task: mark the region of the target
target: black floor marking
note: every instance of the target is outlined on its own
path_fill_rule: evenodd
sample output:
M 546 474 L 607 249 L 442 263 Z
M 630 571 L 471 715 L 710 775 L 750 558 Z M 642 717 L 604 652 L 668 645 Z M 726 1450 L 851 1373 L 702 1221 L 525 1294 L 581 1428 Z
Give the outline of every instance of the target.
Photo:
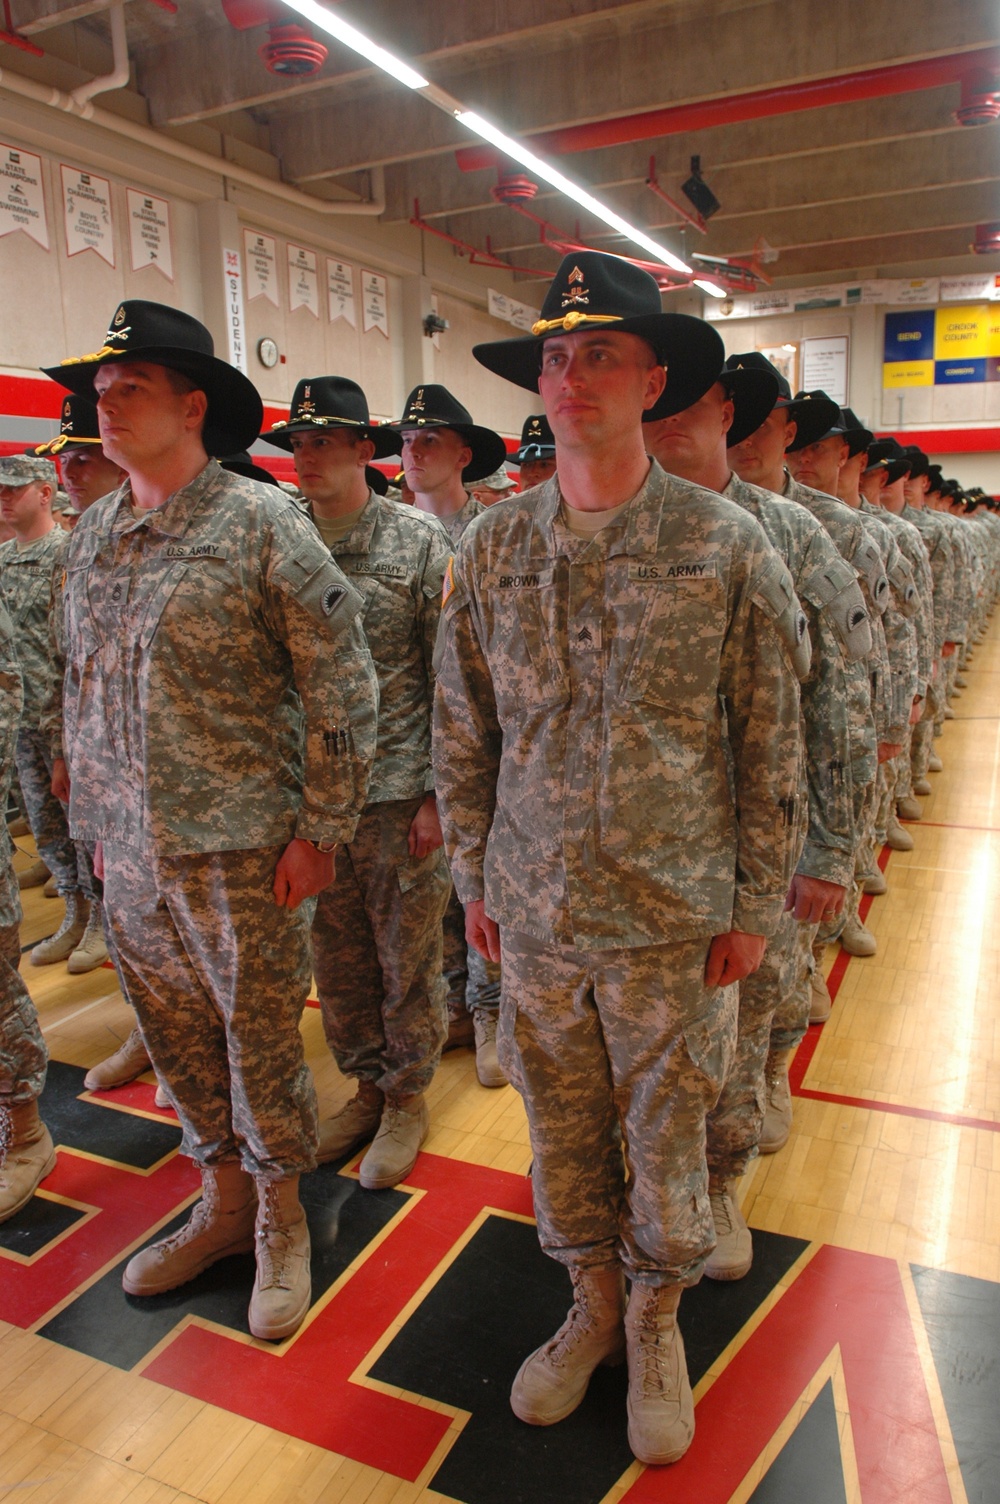
M 45 1089 L 39 1104 L 40 1113 L 57 1145 L 88 1152 L 137 1169 L 148 1169 L 179 1146 L 181 1135 L 179 1126 L 104 1106 L 98 1100 L 80 1100 L 85 1070 L 50 1059 Z
M 124 1259 L 40 1329 L 42 1336 L 120 1368 L 130 1370 L 188 1314 L 196 1315 L 240 1333 L 248 1334 L 247 1313 L 256 1269 L 252 1253 L 222 1260 L 189 1284 L 155 1298 L 126 1296 L 120 1284 Z M 300 1182 L 300 1194 L 309 1225 L 312 1248 L 313 1299 L 319 1299 L 400 1209 L 408 1197 L 400 1191 L 365 1192 L 355 1180 L 338 1175 L 334 1165 L 324 1165 Z M 161 1238 L 185 1223 L 190 1213 L 187 1208 L 155 1236 Z
M 11 1221 L 0 1225 L 0 1248 L 31 1258 L 87 1214 L 79 1209 L 35 1195 Z
M 948 1416 L 969 1504 L 996 1504 L 1000 1490 L 1000 1285 L 981 1279 L 911 1265 L 915 1285 Z
M 750 1497 L 748 1504 L 828 1504 L 846 1504 L 846 1492 L 832 1382 L 828 1380 Z
M 510 1385 L 524 1357 L 559 1327 L 572 1300 L 568 1271 L 541 1254 L 534 1226 L 493 1215 L 487 1220 L 421 1304 L 370 1372 L 374 1378 L 472 1412 L 470 1421 L 431 1482 L 432 1488 L 465 1504 L 598 1504 L 633 1460 L 626 1438 L 626 1371 L 624 1366 L 596 1371 L 582 1406 L 555 1427 L 535 1428 L 517 1421 L 509 1407 Z M 803 1241 L 754 1231 L 755 1265 L 745 1280 L 723 1284 L 708 1282 L 684 1294 L 680 1313 L 692 1384 L 697 1382 L 808 1245 Z

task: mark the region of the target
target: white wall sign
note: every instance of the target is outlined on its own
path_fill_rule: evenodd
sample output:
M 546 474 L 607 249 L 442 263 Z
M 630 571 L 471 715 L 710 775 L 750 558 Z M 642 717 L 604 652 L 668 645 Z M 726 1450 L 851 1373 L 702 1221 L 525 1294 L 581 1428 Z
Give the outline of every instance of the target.
M 276 307 L 280 307 L 279 292 L 279 283 L 276 258 L 276 242 L 274 238 L 245 228 L 243 234 L 246 269 L 246 297 L 250 301 L 263 296 Z
M 387 339 L 389 336 L 387 278 L 368 271 L 362 271 L 363 329 L 366 333 L 372 329 L 378 329 Z
M 307 307 L 314 317 L 319 318 L 319 304 L 317 258 L 316 253 L 291 243 L 287 243 L 287 254 L 289 285 L 289 306 L 292 311 L 302 306 Z
M 111 186 L 109 181 L 96 175 L 60 164 L 61 173 L 67 254 L 72 256 L 91 248 L 112 267 L 116 265 L 111 208 Z
M 539 311 L 491 288 L 488 291 L 488 311 L 490 315 L 503 321 L 511 323 L 514 327 L 528 331 L 539 316 Z
M 129 188 L 126 193 L 130 235 L 131 270 L 136 271 L 147 266 L 155 266 L 168 280 L 173 281 L 173 276 L 169 205 L 167 201 Z
M 0 143 L 0 237 L 21 230 L 43 248 L 50 249 L 42 180 L 42 165 L 39 156 Z
M 243 281 L 240 251 L 223 248 L 223 265 L 229 356 L 230 363 L 244 374 L 248 374 L 243 297 Z
M 937 304 L 939 296 L 939 278 L 930 278 L 899 280 L 895 282 L 894 293 L 884 300 L 888 302 L 904 305 L 920 305 Z M 891 287 L 891 282 L 884 286 Z
M 824 337 L 804 338 L 801 344 L 801 370 L 802 390 L 814 391 L 820 388 L 842 407 L 848 404 L 848 357 L 849 337 L 845 335 Z
M 354 291 L 354 270 L 352 264 L 327 258 L 326 263 L 328 298 L 328 313 L 331 324 L 342 317 L 352 328 L 356 328 L 356 315 Z
M 1000 300 L 1000 273 L 989 273 L 946 278 L 941 278 L 939 296 L 941 302 L 957 302 L 974 301 L 984 299 L 992 301 Z

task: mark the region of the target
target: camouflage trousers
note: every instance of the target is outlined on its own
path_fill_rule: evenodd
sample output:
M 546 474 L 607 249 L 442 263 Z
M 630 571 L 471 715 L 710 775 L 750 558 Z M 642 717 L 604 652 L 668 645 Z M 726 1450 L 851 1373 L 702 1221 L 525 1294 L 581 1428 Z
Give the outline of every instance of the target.
M 60 896 L 66 898 L 80 888 L 88 898 L 101 897 L 94 887 L 93 868 L 83 847 L 74 842 L 70 836 L 65 808 L 51 791 L 52 760 L 47 739 L 36 729 L 22 727 L 18 733 L 15 756 L 17 770 L 28 821 L 39 853 L 56 882 Z
M 911 758 L 914 727 L 908 726 L 904 738 L 901 751 L 895 760 L 896 777 L 894 798 L 898 800 L 912 795 L 912 762 Z
M 447 1032 L 445 983 L 442 976 L 442 919 L 452 884 L 442 847 L 423 858 L 410 857 L 406 839 L 421 798 L 367 805 L 352 841 L 338 851 L 335 883 L 320 895 L 312 931 L 315 975 L 327 1041 L 343 1074 L 375 1082 L 388 1100 L 400 1101 L 425 1091 L 435 1074 Z
M 306 900 L 295 911 L 276 906 L 271 888 L 281 847 L 158 858 L 120 843 L 105 843 L 105 917 L 131 1003 L 156 1072 L 168 1088 L 184 1130 L 182 1150 L 204 1166 L 240 1159 L 250 1173 L 276 1180 L 314 1169 L 317 1140 L 317 1103 L 298 1028 L 310 984 L 309 928 L 315 900 Z
M 620 1260 L 629 1279 L 645 1285 L 696 1284 L 715 1238 L 708 1198 L 705 1123 L 731 1067 L 736 1036 L 738 988 L 706 989 L 703 978 L 708 943 L 701 939 L 670 945 L 590 952 L 540 942 L 519 932 L 501 931 L 503 986 L 497 1048 L 505 1072 L 525 1101 L 534 1160 L 533 1195 L 541 1247 L 550 1257 L 570 1266 L 600 1266 Z
M 872 866 L 864 866 L 865 861 L 874 863 L 874 825 L 877 807 L 879 780 L 878 773 L 869 784 L 856 784 L 853 797 L 854 811 L 854 825 L 857 841 L 855 853 L 855 879 L 848 891 L 842 911 L 837 917 L 818 926 L 813 945 L 819 949 L 839 938 L 849 918 L 857 917 L 862 893 L 860 878 L 872 870 Z
M 935 723 L 939 706 L 942 702 L 940 687 L 943 660 L 937 659 L 938 677 L 929 684 L 920 722 L 912 729 L 910 752 L 911 776 L 915 779 L 923 779 L 927 777 L 929 760 L 932 748 Z
M 19 925 L 15 923 L 0 926 L 0 1099 L 15 1103 L 27 1102 L 40 1097 L 45 1081 L 48 1057 L 34 1005 L 19 971 L 20 953 Z
M 771 1026 L 770 1051 L 784 1051 L 796 1048 L 808 1030 L 811 1007 L 811 982 L 817 962 L 812 951 L 819 925 L 797 923 L 795 942 L 798 955 L 792 972 L 788 990 L 777 1006 Z
M 710 1173 L 726 1180 L 742 1175 L 757 1151 L 766 1105 L 766 1063 L 779 1008 L 790 1011 L 796 1024 L 802 1021 L 796 1044 L 808 1027 L 809 987 L 802 985 L 802 973 L 808 980 L 808 966 L 798 932 L 809 927 L 799 925 L 790 912 L 784 914 L 769 939 L 761 966 L 739 984 L 738 1028 L 734 1056 L 719 1097 L 707 1117 L 707 1160 Z
M 863 855 L 863 860 L 868 863 L 861 874 L 862 876 L 874 870 L 877 860 L 877 848 L 885 844 L 887 833 L 888 820 L 895 811 L 896 799 L 903 797 L 898 788 L 898 758 L 894 758 L 880 765 L 877 786 L 878 801 L 875 814 L 872 845 Z
M 936 736 L 941 733 L 946 718 L 945 711 L 954 691 L 956 678 L 959 666 L 959 654 L 957 649 L 950 657 L 941 661 L 941 691 L 935 711 L 934 719 Z
M 481 1008 L 495 1012 L 499 1009 L 501 989 L 501 967 L 490 961 L 468 944 L 465 934 L 465 910 L 453 890 L 443 918 L 443 973 L 447 988 L 447 1006 L 450 1019 Z

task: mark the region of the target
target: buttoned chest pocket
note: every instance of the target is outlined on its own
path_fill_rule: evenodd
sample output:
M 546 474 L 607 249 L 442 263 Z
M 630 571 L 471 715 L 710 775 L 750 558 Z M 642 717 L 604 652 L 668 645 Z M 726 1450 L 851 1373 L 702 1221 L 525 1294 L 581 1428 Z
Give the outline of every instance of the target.
M 243 600 L 242 580 L 231 568 L 225 555 L 217 551 L 213 553 L 182 557 L 161 556 L 143 559 L 140 573 L 133 580 L 129 600 L 123 603 L 129 628 L 143 650 L 147 650 L 166 619 L 177 619 L 176 647 L 184 643 L 199 653 L 216 654 L 231 632 Z
M 74 554 L 72 561 L 67 563 L 63 584 L 63 602 L 66 655 L 77 653 L 86 657 L 95 654 L 104 639 L 91 608 L 89 593 L 90 572 L 96 556 L 96 545 L 92 544 L 85 550 Z
M 648 586 L 649 597 L 625 673 L 621 693 L 623 699 L 681 712 L 704 721 L 716 718 L 721 654 L 726 628 L 726 594 L 719 581 L 710 579 Z
M 550 585 L 521 589 L 496 589 L 490 592 L 488 603 L 489 641 L 488 648 L 496 705 L 501 721 L 518 721 L 541 707 L 561 703 L 568 697 L 568 671 L 558 645 L 565 642 L 565 623 L 559 623 L 556 591 Z
M 47 608 L 51 582 L 51 568 L 42 563 L 21 565 L 5 572 L 4 592 L 14 627 L 20 627 L 38 610 Z
M 364 598 L 363 629 L 375 662 L 393 665 L 399 662 L 402 645 L 408 642 L 413 632 L 415 613 L 415 603 L 408 577 L 396 578 L 364 573 L 350 575 L 351 582 Z

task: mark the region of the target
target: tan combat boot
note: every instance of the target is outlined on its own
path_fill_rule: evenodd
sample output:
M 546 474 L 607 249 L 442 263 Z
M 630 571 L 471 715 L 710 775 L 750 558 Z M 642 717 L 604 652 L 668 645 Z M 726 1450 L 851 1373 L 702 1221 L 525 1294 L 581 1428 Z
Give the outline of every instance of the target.
M 102 965 L 110 959 L 103 930 L 103 905 L 98 901 L 93 901 L 90 906 L 90 911 L 82 938 L 77 946 L 67 958 L 67 971 L 71 974 L 84 974 Z
M 848 918 L 841 933 L 840 942 L 844 950 L 853 957 L 865 958 L 875 955 L 877 951 L 877 939 L 865 926 L 857 913 L 853 913 Z
M 249 1324 L 252 1334 L 259 1339 L 276 1341 L 291 1335 L 298 1329 L 308 1312 L 311 1298 L 310 1239 L 304 1211 L 299 1200 L 299 1179 L 297 1175 L 281 1180 L 270 1180 L 260 1177 L 257 1181 L 259 1204 L 256 1228 L 256 1277 L 249 1309 Z
M 386 1101 L 378 1131 L 359 1168 L 360 1184 L 367 1189 L 384 1189 L 394 1186 L 404 1179 L 414 1167 L 420 1148 L 429 1131 L 429 1115 L 423 1094 L 395 1103 Z
M 690 1447 L 695 1430 L 694 1407 L 683 1343 L 676 1318 L 682 1292 L 679 1286 L 648 1287 L 633 1285 L 625 1317 L 629 1378 L 628 1403 L 628 1441 L 635 1458 L 648 1465 L 665 1465 L 679 1460 Z
M 824 974 L 820 965 L 816 963 L 811 974 L 810 983 L 810 1007 L 809 1024 L 824 1023 L 829 1018 L 832 1011 L 832 1000 Z
M 932 785 L 927 777 L 918 777 L 913 780 L 912 787 L 914 793 L 923 797 L 929 796 L 933 791 Z
M 936 753 L 931 752 L 928 759 L 928 772 L 938 773 L 943 770 L 943 763 L 941 758 Z
M 36 1099 L 18 1104 L 0 1097 L 0 1224 L 12 1217 L 26 1205 L 42 1181 L 55 1167 L 56 1155 L 49 1131 L 39 1117 Z
M 918 821 L 922 818 L 923 811 L 922 806 L 913 792 L 896 800 L 896 812 L 899 819 Z
M 33 965 L 40 966 L 66 960 L 83 940 L 90 914 L 90 904 L 78 889 L 66 897 L 64 919 L 55 934 L 40 942 L 32 949 L 30 958 Z
M 41 886 L 46 883 L 50 878 L 49 870 L 44 862 L 40 858 L 36 858 L 29 867 L 18 873 L 18 886 L 20 891 Z
M 550 1425 L 561 1421 L 581 1404 L 594 1370 L 601 1364 L 616 1364 L 624 1358 L 624 1276 L 620 1264 L 570 1268 L 575 1300 L 565 1320 L 554 1336 L 525 1359 L 514 1381 L 510 1401 L 514 1414 L 530 1425 Z
M 139 1030 L 135 1027 L 118 1050 L 90 1070 L 84 1078 L 84 1086 L 88 1091 L 105 1090 L 129 1083 L 151 1067 L 151 1061 Z
M 54 876 L 50 876 L 43 886 L 43 896 L 48 899 L 54 899 L 59 897 L 58 880 Z
M 359 1079 L 357 1093 L 339 1111 L 319 1124 L 318 1164 L 343 1158 L 356 1145 L 371 1139 L 378 1129 L 384 1106 L 383 1095 L 375 1083 L 367 1079 Z
M 728 1180 L 712 1175 L 709 1179 L 709 1197 L 717 1243 L 706 1261 L 704 1272 L 707 1277 L 721 1281 L 734 1281 L 742 1278 L 750 1271 L 753 1256 L 751 1232 L 744 1218 L 737 1199 L 739 1177 Z
M 464 1002 L 449 1002 L 448 1011 L 448 1033 L 441 1052 L 445 1053 L 458 1048 L 468 1047 L 474 1043 L 474 1021 Z
M 477 1076 L 481 1085 L 487 1088 L 499 1088 L 507 1085 L 507 1079 L 499 1063 L 497 1055 L 496 1038 L 498 1015 L 495 1009 L 478 1008 L 473 1011 Z
M 765 1068 L 766 1108 L 758 1148 L 760 1154 L 773 1154 L 784 1146 L 790 1134 L 793 1117 L 793 1109 L 788 1072 L 792 1050 L 769 1051 Z
M 127 1264 L 122 1281 L 124 1290 L 131 1295 L 146 1296 L 160 1294 L 192 1280 L 213 1264 L 227 1256 L 249 1252 L 253 1249 L 256 1197 L 253 1178 L 238 1163 L 227 1162 L 213 1167 L 202 1167 L 202 1198 L 194 1207 L 187 1223 L 178 1231 L 140 1251 Z

